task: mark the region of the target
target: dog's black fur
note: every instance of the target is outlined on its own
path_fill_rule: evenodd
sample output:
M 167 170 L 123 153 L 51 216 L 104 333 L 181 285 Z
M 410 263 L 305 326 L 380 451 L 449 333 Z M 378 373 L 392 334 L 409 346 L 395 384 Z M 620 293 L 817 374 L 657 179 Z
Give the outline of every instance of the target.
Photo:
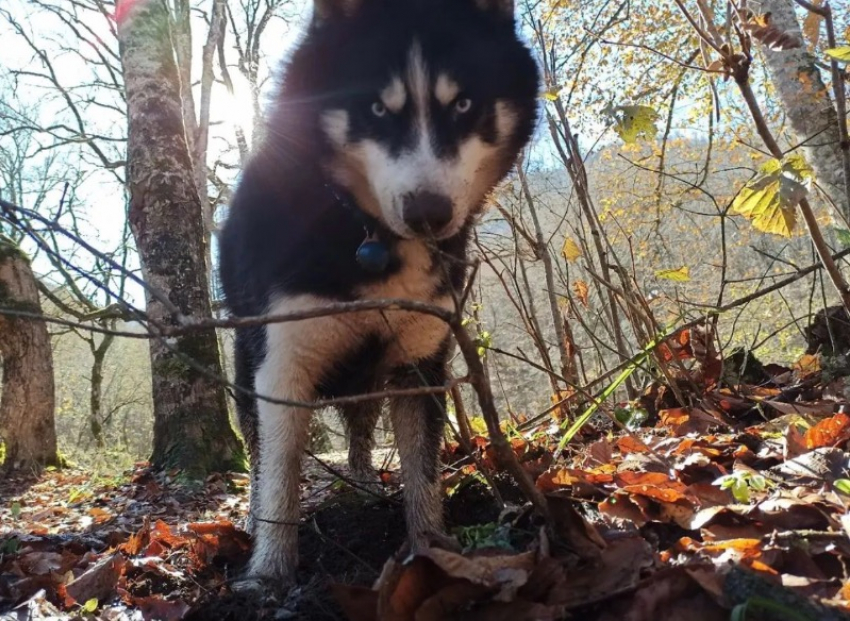
M 410 148 L 414 139 L 408 107 L 388 122 L 377 122 L 368 110 L 390 75 L 403 72 L 412 40 L 420 43 L 422 56 L 434 71 L 448 71 L 475 103 L 474 113 L 459 117 L 435 112 L 432 119 L 434 155 L 449 160 L 457 155 L 459 145 L 473 133 L 487 144 L 498 141 L 495 101 L 509 101 L 517 122 L 492 166 L 493 183 L 504 176 L 531 135 L 536 118 L 538 72 L 530 53 L 516 38 L 511 7 L 502 0 L 338 0 L 322 0 L 306 36 L 293 55 L 278 94 L 271 108 L 263 141 L 244 170 L 220 236 L 220 274 L 228 309 L 236 316 L 262 315 L 276 298 L 306 294 L 332 302 L 356 300 L 364 286 L 379 285 L 406 271 L 399 244 L 405 243 L 374 208 L 368 209 L 328 172 L 337 148 L 323 129 L 321 119 L 324 111 L 339 109 L 348 111 L 348 141 L 374 140 L 394 156 Z M 389 383 L 392 387 L 439 385 L 446 381 L 447 333 L 428 356 L 389 369 L 384 362 L 388 341 L 379 334 L 365 332 L 315 379 L 315 397 L 335 397 L 373 391 Z M 483 200 L 469 209 L 469 217 L 452 238 L 428 242 L 435 298 L 463 287 L 470 228 Z M 235 352 L 237 385 L 254 391 L 256 374 L 267 355 L 267 327 L 237 329 Z M 241 393 L 237 399 L 240 424 L 252 459 L 252 501 L 258 483 L 260 454 L 276 449 L 261 443 L 256 400 Z M 380 273 L 367 272 L 355 260 L 355 253 L 364 239 L 364 227 L 375 232 L 390 254 L 388 267 Z M 428 422 L 423 427 L 422 449 L 436 455 L 444 418 L 444 404 L 430 396 L 417 406 Z M 370 433 L 377 415 L 375 407 L 345 408 L 352 429 Z M 263 563 L 254 570 L 291 579 L 290 556 L 276 564 Z M 428 480 L 437 480 L 436 461 L 425 460 Z M 262 511 L 252 502 L 252 511 Z

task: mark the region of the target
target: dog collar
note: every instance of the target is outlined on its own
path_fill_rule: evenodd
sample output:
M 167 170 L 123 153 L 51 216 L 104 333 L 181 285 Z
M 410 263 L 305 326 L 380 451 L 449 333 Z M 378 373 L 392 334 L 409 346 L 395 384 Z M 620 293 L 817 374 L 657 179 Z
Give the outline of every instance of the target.
M 333 185 L 326 182 L 325 186 L 341 206 L 353 214 L 362 226 L 365 234 L 364 239 L 358 247 L 355 253 L 355 259 L 359 266 L 366 271 L 375 274 L 383 273 L 386 269 L 389 262 L 390 254 L 389 248 L 379 237 L 376 224 L 372 219 L 337 190 Z

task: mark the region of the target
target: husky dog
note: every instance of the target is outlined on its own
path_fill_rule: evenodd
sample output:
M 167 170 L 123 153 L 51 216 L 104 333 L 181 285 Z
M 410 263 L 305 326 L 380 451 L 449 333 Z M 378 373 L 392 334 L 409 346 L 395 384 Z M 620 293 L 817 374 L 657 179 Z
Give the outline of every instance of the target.
M 516 35 L 512 0 L 315 0 L 313 19 L 289 64 L 268 116 L 265 137 L 243 172 L 220 238 L 220 273 L 228 309 L 235 317 L 301 311 L 343 301 L 401 298 L 453 309 L 452 292 L 463 288 L 469 232 L 493 187 L 505 177 L 531 136 L 537 118 L 538 70 L 532 56 Z M 384 390 L 444 385 L 449 347 L 449 326 L 434 316 L 396 310 L 373 310 L 237 329 L 235 348 L 236 384 L 260 395 L 258 400 L 239 393 L 238 416 L 252 461 L 251 520 L 254 547 L 248 575 L 290 585 L 296 572 L 300 468 L 313 412 L 297 403 Z M 409 544 L 416 550 L 443 531 L 438 481 L 438 451 L 445 419 L 445 397 L 431 394 L 390 399 L 390 414 L 402 465 Z M 372 400 L 339 408 L 351 435 L 350 464 L 356 478 L 369 477 L 373 433 L 381 403 Z

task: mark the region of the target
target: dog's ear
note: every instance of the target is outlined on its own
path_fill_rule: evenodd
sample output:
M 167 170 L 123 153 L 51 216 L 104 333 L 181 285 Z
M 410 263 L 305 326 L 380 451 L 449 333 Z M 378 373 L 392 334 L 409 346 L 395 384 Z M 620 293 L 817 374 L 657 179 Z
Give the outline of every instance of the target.
M 514 16 L 514 0 L 473 0 L 475 5 L 481 10 L 486 11 L 492 11 L 496 12 L 505 18 L 513 20 Z
M 314 4 L 312 21 L 314 26 L 320 25 L 330 19 L 340 17 L 351 16 L 360 8 L 363 0 L 314 0 Z

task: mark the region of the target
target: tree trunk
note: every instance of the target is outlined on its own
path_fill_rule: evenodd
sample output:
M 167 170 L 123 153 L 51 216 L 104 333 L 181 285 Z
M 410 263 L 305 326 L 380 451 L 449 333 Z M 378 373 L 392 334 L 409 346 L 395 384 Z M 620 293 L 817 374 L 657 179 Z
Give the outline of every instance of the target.
M 0 315 L 0 357 L 2 361 L 2 393 L 0 397 L 0 440 L 5 446 L 5 460 L 2 464 L 3 469 L 38 469 L 47 465 L 59 465 L 54 420 L 54 382 L 52 352 L 49 334 L 44 321 Z M 35 278 L 28 259 L 10 240 L 0 236 L 0 306 L 15 308 L 41 315 L 41 309 Z
M 147 290 L 147 314 L 153 326 L 176 323 L 173 311 L 192 317 L 211 317 L 208 276 L 205 267 L 205 255 L 203 214 L 184 126 L 180 85 L 166 4 L 158 0 L 122 0 L 117 5 L 119 46 L 128 106 L 128 183 L 130 191 L 129 221 L 136 241 L 146 282 L 159 292 L 165 292 L 168 300 Z M 215 331 L 209 329 L 166 340 L 150 340 L 154 409 L 154 445 L 151 461 L 156 468 L 181 468 L 187 476 L 200 477 L 211 471 L 244 468 L 244 452 L 229 422 L 223 385 L 218 378 L 224 378 Z
M 89 342 L 93 358 L 91 369 L 90 388 L 90 429 L 97 448 L 104 448 L 105 442 L 103 431 L 103 406 L 102 402 L 103 376 L 103 370 L 106 354 L 114 339 L 113 335 L 109 334 L 104 336 L 99 345 L 94 346 L 94 341 Z
M 781 51 L 774 51 L 763 47 L 764 52 L 771 78 L 798 142 L 805 142 L 805 156 L 817 173 L 817 182 L 837 205 L 845 217 L 850 217 L 850 207 L 847 203 L 838 119 L 831 95 L 827 89 L 815 64 L 816 58 L 803 46 L 799 48 Z M 793 0 L 763 0 L 760 5 L 762 11 L 771 13 L 771 24 L 803 40 Z

